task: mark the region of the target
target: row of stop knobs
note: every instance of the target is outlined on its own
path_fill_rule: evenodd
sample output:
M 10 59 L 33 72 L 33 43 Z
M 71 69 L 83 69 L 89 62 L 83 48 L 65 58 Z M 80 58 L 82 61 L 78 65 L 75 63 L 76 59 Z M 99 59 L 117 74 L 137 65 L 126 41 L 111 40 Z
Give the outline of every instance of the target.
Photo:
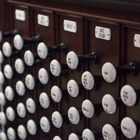
M 16 54 L 20 53 L 20 50 L 24 49 L 27 43 L 38 43 L 37 47 L 37 51 L 38 55 L 34 55 L 30 50 L 26 50 L 24 54 L 24 62 L 21 58 L 16 59 L 15 64 L 15 69 L 18 74 L 23 74 L 25 69 L 25 64 L 30 67 L 34 65 L 35 64 L 37 59 L 43 59 L 43 60 L 50 56 L 49 55 L 49 54 L 57 51 L 66 51 L 68 50 L 68 46 L 63 43 L 57 45 L 53 47 L 48 48 L 46 44 L 42 42 L 39 36 L 32 37 L 27 39 L 23 39 L 19 34 L 12 34 L 12 33 L 9 35 L 14 35 L 14 47 L 8 42 L 4 42 L 2 46 L 2 50 L 0 53 L 1 61 L 1 65 L 4 59 L 15 57 L 15 53 Z M 115 67 L 114 65 L 109 62 L 105 63 L 102 67 L 102 76 L 94 75 L 89 71 L 86 71 L 82 74 L 81 79 L 82 86 L 87 90 L 92 90 L 96 82 L 99 82 L 104 79 L 106 81 L 110 83 L 114 82 L 116 78 L 117 74 L 124 73 L 124 72 L 129 73 L 136 74 L 139 70 L 136 62 L 134 61 L 133 61 L 128 64 L 124 66 Z M 66 60 L 68 68 L 65 67 L 65 70 L 69 68 L 73 70 L 77 68 L 80 64 L 94 60 L 96 62 L 98 62 L 100 55 L 96 52 L 92 52 L 87 54 L 83 56 L 82 55 L 78 55 L 73 51 L 71 51 L 67 53 Z M 137 96 L 137 95 L 134 89 L 130 85 L 126 85 L 122 88 L 121 93 L 121 97 L 123 102 L 128 106 L 132 106 L 136 104 Z M 50 66 L 50 71 L 53 76 L 57 77 L 61 75 L 63 70 L 63 66 L 55 59 L 51 61 Z M 80 83 L 78 83 L 73 79 L 71 79 L 68 83 L 67 90 L 69 94 L 73 97 L 77 97 L 79 92 L 79 87 Z M 1 80 L 0 79 L 2 85 L 4 82 L 4 76 L 6 77 L 8 79 L 12 79 L 14 72 L 13 68 L 9 64 L 5 64 L 3 72 L 5 73 L 3 75 L 2 71 L 0 74 Z M 48 71 L 44 68 L 41 68 L 38 73 L 38 78 L 40 82 L 44 85 L 48 83 L 49 77 Z M 113 114 L 115 112 L 111 107 L 111 111 L 108 110 L 108 105 L 106 105 L 107 103 L 111 101 L 111 106 L 112 104 L 114 108 L 114 102 L 115 104 L 115 109 L 116 111 L 116 102 L 114 98 L 110 95 L 105 95 L 106 99 L 104 100 L 107 102 L 103 103 L 103 105 L 104 110 L 109 114 Z M 25 78 L 25 83 L 26 87 L 30 90 L 33 90 L 35 87 L 35 78 L 30 74 L 28 74 Z M 123 127 L 122 131 L 126 137 L 131 138 L 135 137 L 137 129 L 132 129 L 136 131 L 133 131 L 133 136 L 128 133 L 125 128 L 129 127 L 126 122 L 127 127 Z M 130 118 L 124 118 L 129 122 L 128 124 L 131 124 L 131 126 L 136 126 L 135 122 Z M 88 99 L 88 104 L 93 104 Z M 92 105 L 90 105 L 90 110 L 91 108 L 93 109 Z M 129 99 L 133 96 L 132 100 Z M 22 85 L 24 85 L 23 82 Z M 8 37 L 8 32 L 7 35 Z

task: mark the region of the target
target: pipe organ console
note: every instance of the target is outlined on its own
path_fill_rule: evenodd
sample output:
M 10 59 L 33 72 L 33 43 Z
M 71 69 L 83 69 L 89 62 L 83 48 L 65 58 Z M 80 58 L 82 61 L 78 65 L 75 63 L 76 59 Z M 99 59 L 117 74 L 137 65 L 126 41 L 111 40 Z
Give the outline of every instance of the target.
M 132 1 L 128 0 L 108 0 L 104 1 L 100 0 L 79 0 L 75 1 L 61 0 L 5 0 L 1 0 L 0 5 L 0 108 L 0 140 L 140 140 L 140 47 L 140 2 L 137 0 Z

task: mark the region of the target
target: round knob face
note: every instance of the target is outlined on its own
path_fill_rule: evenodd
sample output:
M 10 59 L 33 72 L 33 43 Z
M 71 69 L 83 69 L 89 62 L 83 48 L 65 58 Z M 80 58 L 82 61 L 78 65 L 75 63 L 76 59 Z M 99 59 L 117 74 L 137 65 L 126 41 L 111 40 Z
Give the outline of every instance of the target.
M 17 106 L 16 111 L 17 109 L 17 114 L 22 118 L 24 118 L 26 115 L 26 109 L 23 103 L 18 103 Z
M 47 70 L 45 68 L 41 68 L 38 73 L 38 77 L 40 82 L 45 85 L 46 84 L 48 83 L 49 77 Z
M 62 97 L 62 93 L 61 89 L 57 86 L 56 85 L 52 87 L 51 90 L 51 96 L 53 101 L 57 103 L 59 103 L 61 101 Z
M 18 58 L 17 60 L 16 58 L 15 65 L 15 69 L 18 74 L 23 74 L 24 70 L 25 69 L 24 64 L 22 60 Z
M 117 139 L 117 135 L 115 130 L 113 126 L 109 124 L 105 124 L 102 129 L 102 134 L 104 139 L 107 140 L 116 140 Z
M 33 90 L 35 86 L 35 80 L 31 74 L 27 74 L 29 75 L 26 75 L 25 79 L 25 83 L 26 87 L 30 90 Z
M 67 55 L 66 57 L 66 61 L 69 68 L 72 69 L 76 69 L 77 68 L 79 63 L 79 59 L 77 55 L 74 51 L 70 51 Z
M 50 70 L 53 76 L 57 76 L 56 77 L 60 76 L 61 72 L 61 66 L 59 62 L 55 59 L 53 59 L 50 64 Z
M 63 123 L 63 119 L 61 115 L 58 111 L 57 111 L 53 112 L 53 113 L 51 117 L 52 122 L 55 127 L 57 128 L 61 128 Z
M 52 139 L 55 140 L 63 140 L 58 136 L 56 136 Z
M 4 132 L 0 132 L 0 140 L 7 140 L 7 137 L 5 133 Z
M 15 36 L 13 42 L 16 49 L 18 50 L 22 50 L 24 43 L 24 41 L 22 37 L 18 34 L 16 35 Z
M 12 87 L 11 86 L 7 86 L 5 89 L 5 96 L 7 100 L 12 101 L 14 98 L 14 92 Z
M 7 122 L 6 117 L 4 112 L 0 112 L 0 124 L 2 125 L 6 125 Z
M 82 111 L 85 117 L 90 118 L 92 118 L 94 114 L 94 107 L 91 101 L 87 99 L 85 100 L 84 100 L 81 107 L 82 109 Z
M 5 80 L 4 77 L 3 73 L 0 71 L 0 85 L 3 85 Z
M 4 74 L 7 79 L 12 79 L 13 75 L 13 71 L 12 67 L 8 64 L 7 63 L 4 67 Z
M 79 140 L 79 138 L 75 133 L 71 133 L 68 138 L 68 140 Z
M 107 94 L 103 96 L 102 100 L 102 104 L 104 111 L 108 114 L 114 114 L 116 112 L 116 108 L 117 108 L 116 102 L 113 96 L 109 94 Z
M 29 120 L 27 123 L 27 128 L 28 132 L 32 135 L 35 135 L 37 131 L 37 127 L 34 121 L 33 120 Z
M 16 140 L 16 135 L 15 130 L 11 127 L 10 126 L 7 130 L 7 136 L 9 140 Z
M 47 94 L 48 93 L 42 92 L 39 97 L 39 101 L 41 106 L 45 109 L 47 109 L 49 107 L 50 103 L 50 102 L 49 98 Z
M 33 53 L 29 50 L 27 50 L 24 54 L 24 60 L 27 66 L 33 66 L 34 62 L 34 57 Z
M 125 117 L 121 122 L 121 130 L 124 136 L 131 139 L 136 137 L 137 131 L 137 127 L 134 121 L 130 118 L 129 117 Z
M 87 128 L 88 129 L 84 129 L 82 133 L 82 139 L 85 140 L 95 140 L 95 136 L 93 132 L 89 129 Z
M 35 113 L 36 108 L 36 104 L 34 100 L 32 98 L 28 98 L 26 101 L 26 107 L 29 113 L 33 114 L 34 113 Z
M 40 126 L 42 130 L 44 133 L 48 133 L 50 130 L 50 123 L 48 119 L 49 118 L 46 118 L 45 116 L 41 118 L 40 121 Z
M 48 55 L 48 48 L 46 44 L 42 42 L 38 44 L 37 49 L 38 56 L 42 59 L 46 59 Z
M 2 49 L 3 53 L 6 57 L 10 57 L 12 53 L 12 47 L 10 43 L 8 42 L 4 42 L 2 46 Z
M 15 112 L 13 108 L 12 107 L 8 107 L 6 110 L 6 115 L 8 120 L 10 121 L 14 121 L 15 119 Z
M 70 122 L 74 125 L 78 124 L 80 120 L 80 115 L 78 111 L 75 107 L 70 107 L 68 111 L 68 117 Z
M 88 90 L 89 90 L 93 89 L 95 82 L 95 80 L 93 76 L 89 71 L 85 71 L 82 75 L 81 79 L 83 87 Z
M 77 97 L 79 93 L 79 86 L 76 81 L 72 79 L 73 80 L 68 81 L 67 86 L 67 90 L 70 96 L 73 97 Z
M 102 67 L 102 75 L 103 77 L 106 82 L 111 83 L 115 81 L 117 74 L 117 73 L 116 69 L 112 63 L 108 62 L 106 62 Z
M 137 100 L 137 94 L 133 87 L 129 85 L 124 85 L 121 89 L 120 93 L 122 102 L 126 105 L 130 107 L 135 105 Z
M 25 140 L 26 140 L 27 134 L 27 132 L 24 126 L 23 125 L 19 125 L 17 129 L 17 132 L 20 139 Z
M 0 64 L 2 64 L 4 60 L 4 57 L 2 51 L 0 49 Z
M 6 101 L 4 94 L 5 93 L 0 92 L 0 105 L 3 106 L 5 105 Z
M 16 92 L 17 92 L 19 96 L 21 96 L 25 95 L 26 89 L 24 83 L 21 81 L 17 81 L 16 84 Z

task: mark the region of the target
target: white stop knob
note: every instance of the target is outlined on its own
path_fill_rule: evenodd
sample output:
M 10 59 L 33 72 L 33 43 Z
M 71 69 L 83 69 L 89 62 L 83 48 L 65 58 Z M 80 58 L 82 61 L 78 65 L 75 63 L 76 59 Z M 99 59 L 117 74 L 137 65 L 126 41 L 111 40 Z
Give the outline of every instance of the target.
M 5 105 L 6 101 L 4 94 L 5 93 L 0 92 L 0 105 L 3 106 Z
M 61 89 L 57 86 L 56 85 L 52 87 L 51 90 L 51 96 L 54 102 L 59 103 L 61 101 L 62 97 L 62 93 Z
M 6 117 L 4 112 L 0 112 L 0 124 L 2 125 L 6 125 L 7 121 Z
M 57 111 L 53 112 L 53 113 L 51 117 L 52 122 L 55 127 L 57 128 L 61 128 L 63 123 L 63 119 L 61 114 Z
M 16 92 L 19 93 L 17 94 L 21 96 L 25 95 L 26 89 L 24 83 L 21 81 L 17 81 L 16 84 Z
M 38 44 L 37 49 L 38 56 L 42 59 L 46 59 L 48 55 L 48 48 L 46 44 L 42 42 Z
M 43 116 L 40 120 L 40 126 L 43 132 L 48 133 L 50 130 L 50 123 L 47 117 Z
M 106 82 L 111 83 L 115 81 L 117 74 L 117 73 L 116 69 L 112 63 L 108 62 L 106 62 L 102 67 L 102 75 L 103 77 Z
M 33 120 L 29 120 L 27 123 L 27 128 L 28 132 L 32 135 L 35 135 L 37 131 L 37 127 L 35 122 Z
M 19 57 L 17 60 L 16 58 L 15 65 L 15 69 L 18 74 L 22 74 L 24 71 L 25 67 L 23 62 Z
M 30 74 L 28 74 L 27 76 L 26 74 L 25 81 L 26 86 L 29 90 L 33 90 L 35 86 L 35 81 L 34 77 Z
M 9 140 L 16 140 L 16 135 L 15 130 L 11 127 L 10 126 L 7 130 L 7 136 Z
M 63 140 L 58 136 L 56 136 L 52 139 L 55 140 Z
M 29 113 L 33 114 L 34 113 L 35 113 L 36 108 L 36 104 L 34 100 L 32 98 L 28 98 L 26 101 L 26 107 Z
M 82 74 L 82 75 L 81 79 L 83 87 L 88 90 L 89 90 L 93 89 L 95 82 L 95 80 L 92 74 L 90 73 L 92 72 L 86 71 Z
M 12 79 L 14 72 L 13 74 L 13 70 L 12 67 L 8 64 L 7 63 L 4 67 L 4 74 L 7 79 Z
M 0 85 L 3 85 L 5 80 L 3 73 L 0 71 Z
M 34 57 L 33 53 L 29 50 L 27 50 L 24 54 L 24 60 L 27 66 L 33 66 L 34 62 Z
M 79 140 L 79 138 L 77 134 L 73 133 L 71 133 L 68 138 L 68 140 Z
M 22 125 L 19 125 L 17 129 L 17 131 L 18 135 L 21 140 L 26 140 L 27 134 L 26 128 Z
M 14 98 L 15 93 L 14 92 L 13 88 L 11 86 L 7 86 L 5 89 L 5 96 L 7 100 L 12 101 Z
M 78 124 L 80 121 L 80 115 L 78 110 L 74 107 L 70 107 L 68 111 L 68 117 L 70 122 L 74 125 Z
M 4 57 L 2 51 L 0 49 L 0 65 L 3 63 L 4 59 Z
M 67 90 L 70 96 L 73 97 L 77 97 L 79 93 L 79 86 L 76 81 L 72 79 L 73 80 L 68 81 L 67 86 Z
M 6 110 L 6 115 L 8 120 L 10 121 L 14 121 L 15 119 L 15 115 L 16 117 L 14 109 L 12 107 L 8 107 Z
M 4 42 L 2 46 L 2 49 L 3 53 L 6 57 L 10 57 L 12 54 L 12 47 L 10 43 L 8 42 Z
M 24 41 L 22 37 L 18 34 L 16 35 L 15 36 L 13 42 L 16 49 L 18 50 L 22 50 L 24 43 Z
M 26 109 L 23 103 L 18 103 L 17 106 L 16 111 L 17 109 L 17 114 L 22 118 L 24 118 L 26 115 Z
M 95 140 L 95 136 L 94 133 L 89 129 L 87 128 L 83 130 L 82 135 L 82 139 L 85 140 Z
M 5 133 L 4 132 L 0 132 L 0 140 L 7 140 L 7 137 Z

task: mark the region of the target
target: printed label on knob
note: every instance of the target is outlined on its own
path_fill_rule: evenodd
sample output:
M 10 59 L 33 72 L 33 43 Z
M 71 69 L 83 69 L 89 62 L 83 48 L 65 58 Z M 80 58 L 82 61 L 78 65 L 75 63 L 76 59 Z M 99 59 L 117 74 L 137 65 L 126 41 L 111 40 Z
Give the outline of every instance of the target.
M 71 51 L 67 54 L 66 59 L 66 61 L 69 68 L 72 69 L 76 69 L 77 68 L 79 63 L 79 59 L 76 53 L 72 51 Z
M 3 85 L 5 80 L 4 77 L 3 73 L 0 71 L 0 85 Z
M 24 83 L 21 81 L 17 81 L 16 84 L 16 93 L 17 91 L 18 95 L 23 96 L 25 93 L 26 89 Z
M 58 136 L 56 136 L 52 139 L 55 140 L 63 140 Z
M 32 75 L 31 74 L 27 74 L 29 75 L 26 75 L 25 80 L 26 87 L 30 90 L 33 90 L 35 86 L 35 81 Z
M 84 129 L 82 133 L 82 139 L 85 140 L 95 140 L 95 136 L 93 132 L 89 129 L 87 128 L 88 129 Z
M 12 47 L 10 43 L 8 42 L 4 42 L 2 46 L 2 49 L 3 53 L 6 57 L 10 57 L 12 53 Z
M 27 134 L 27 132 L 24 126 L 23 125 L 19 125 L 17 129 L 17 132 L 20 139 L 25 140 L 26 140 Z
M 0 92 L 0 105 L 3 106 L 5 105 L 6 101 L 4 94 L 5 93 Z
M 13 42 L 16 49 L 18 50 L 22 50 L 24 43 L 24 41 L 22 37 L 18 34 L 16 35 L 15 36 Z
M 28 98 L 26 101 L 26 107 L 29 113 L 30 112 L 31 114 L 35 113 L 36 108 L 36 104 L 34 100 L 32 98 Z
M 61 66 L 59 62 L 55 59 L 51 61 L 50 66 L 50 70 L 52 74 L 53 75 L 57 77 L 60 76 L 61 72 Z
M 16 140 L 16 135 L 15 130 L 11 127 L 10 126 L 7 130 L 7 136 L 9 140 Z
M 13 108 L 12 107 L 8 107 L 6 110 L 6 115 L 8 120 L 10 121 L 14 121 L 15 119 L 15 112 Z
M 11 86 L 7 86 L 5 89 L 5 96 L 7 100 L 12 101 L 14 97 L 14 92 L 12 87 Z
M 41 68 L 38 73 L 38 77 L 40 82 L 43 84 L 47 84 L 49 79 L 49 76 L 47 70 L 45 68 Z
M 27 128 L 28 132 L 32 135 L 35 135 L 37 131 L 37 127 L 34 121 L 33 120 L 29 120 L 27 123 Z
M 79 123 L 80 119 L 80 115 L 78 111 L 75 107 L 71 107 L 70 109 L 69 107 L 68 113 L 68 117 L 70 122 L 75 125 Z
M 29 50 L 27 50 L 24 55 L 24 59 L 25 63 L 29 66 L 33 66 L 34 62 L 34 57 L 33 53 Z
M 113 126 L 109 124 L 105 124 L 102 129 L 102 134 L 104 139 L 107 140 L 116 140 L 117 138 L 116 130 L 115 130 Z
M 18 103 L 17 106 L 16 110 L 17 108 L 17 114 L 22 118 L 24 118 L 26 115 L 26 109 L 23 103 Z
M 49 118 L 46 118 L 45 116 L 41 118 L 40 121 L 40 126 L 43 132 L 48 133 L 50 130 L 50 123 L 48 119 Z
M 24 65 L 23 61 L 20 59 L 16 59 L 15 64 L 15 71 L 16 69 L 17 73 L 22 74 L 23 73 L 25 68 Z
M 125 117 L 121 122 L 121 126 L 122 134 L 123 132 L 124 136 L 126 136 L 126 137 L 131 139 L 136 137 L 137 131 L 137 127 L 135 123 L 131 118 L 127 117 Z
M 7 79 L 12 79 L 13 75 L 13 71 L 12 67 L 8 64 L 7 63 L 4 67 L 4 74 Z
M 107 94 L 103 96 L 102 101 L 102 105 L 105 112 L 109 114 L 114 114 L 116 110 L 117 104 L 116 106 L 116 102 L 113 96 L 109 94 Z
M 102 67 L 102 75 L 103 77 L 106 82 L 111 83 L 115 81 L 117 74 L 117 73 L 116 69 L 112 63 L 108 62 L 106 62 Z
M 48 55 L 48 48 L 46 44 L 42 42 L 38 44 L 37 49 L 38 56 L 42 59 L 46 59 Z
M 83 87 L 88 90 L 89 90 L 93 89 L 95 82 L 95 80 L 93 76 L 89 71 L 85 71 L 82 75 L 81 79 Z
M 49 98 L 47 94 L 48 93 L 42 92 L 39 97 L 39 101 L 41 106 L 45 109 L 47 109 L 49 107 L 50 103 L 50 102 Z
M 137 98 L 137 94 L 133 87 L 129 85 L 126 85 L 122 87 L 121 90 L 120 95 L 121 93 L 121 99 L 125 105 L 130 106 L 134 106 L 136 104 Z
M 0 49 L 0 65 L 3 63 L 4 59 L 4 57 L 2 51 Z
M 6 117 L 4 112 L 0 112 L 0 124 L 2 125 L 6 125 L 7 121 Z
M 63 119 L 61 114 L 57 111 L 53 112 L 51 119 L 53 124 L 56 128 L 61 128 L 63 123 Z
M 68 140 L 79 140 L 79 136 L 78 138 L 77 134 L 73 133 L 71 133 L 68 138 Z
M 61 89 L 57 86 L 56 85 L 52 87 L 51 90 L 51 96 L 54 102 L 59 103 L 61 101 L 62 97 L 62 93 Z
M 70 96 L 73 97 L 77 97 L 79 93 L 79 86 L 76 81 L 72 79 L 73 80 L 68 81 L 67 86 L 67 90 Z
M 85 100 L 84 100 L 81 107 L 82 109 L 82 111 L 85 116 L 85 117 L 90 118 L 92 118 L 94 114 L 94 107 L 91 101 L 87 99 Z
M 4 132 L 0 132 L 0 140 L 7 140 L 7 137 L 5 133 Z

